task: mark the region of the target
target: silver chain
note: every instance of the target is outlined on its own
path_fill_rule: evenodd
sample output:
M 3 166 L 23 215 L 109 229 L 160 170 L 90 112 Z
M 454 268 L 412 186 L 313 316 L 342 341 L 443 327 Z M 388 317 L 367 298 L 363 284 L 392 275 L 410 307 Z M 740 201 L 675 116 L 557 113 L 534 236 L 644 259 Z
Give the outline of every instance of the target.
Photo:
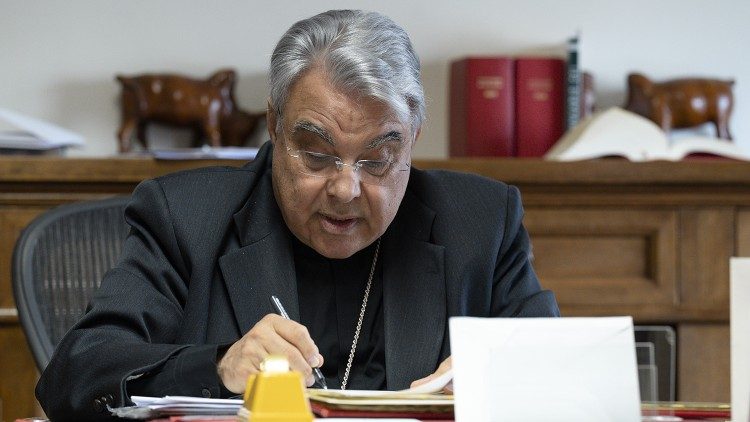
M 380 239 L 379 237 L 366 287 L 362 304 L 353 340 L 345 371 L 341 386 L 341 390 L 345 390 L 346 388 L 351 368 L 362 325 L 370 290 L 375 270 L 379 252 L 380 244 Z

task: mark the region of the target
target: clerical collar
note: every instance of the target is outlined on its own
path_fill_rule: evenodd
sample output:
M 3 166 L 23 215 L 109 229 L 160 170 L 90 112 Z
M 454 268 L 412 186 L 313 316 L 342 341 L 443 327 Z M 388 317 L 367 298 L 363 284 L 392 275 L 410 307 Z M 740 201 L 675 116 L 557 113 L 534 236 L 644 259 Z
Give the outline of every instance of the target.
M 292 244 L 295 255 L 306 258 L 321 260 L 326 260 L 332 264 L 342 263 L 348 260 L 359 260 L 364 258 L 368 261 L 372 259 L 377 242 L 374 242 L 370 245 L 352 255 L 351 257 L 342 259 L 330 258 L 325 257 L 298 239 L 291 231 L 289 234 L 292 240 Z

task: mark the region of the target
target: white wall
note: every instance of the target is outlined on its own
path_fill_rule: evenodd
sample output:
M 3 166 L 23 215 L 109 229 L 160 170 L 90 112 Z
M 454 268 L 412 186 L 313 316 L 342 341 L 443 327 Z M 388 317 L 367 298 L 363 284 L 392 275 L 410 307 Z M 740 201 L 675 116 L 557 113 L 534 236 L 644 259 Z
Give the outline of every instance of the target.
M 461 2 L 442 0 L 390 0 L 349 2 L 322 0 L 301 1 L 279 0 L 268 1 L 106 0 L 0 0 L 0 106 L 42 118 L 85 135 L 87 146 L 71 155 L 103 156 L 116 153 L 115 132 L 119 124 L 117 73 L 176 72 L 202 77 L 223 66 L 239 70 L 238 101 L 242 107 L 257 110 L 265 108 L 265 77 L 270 53 L 281 34 L 297 20 L 331 8 L 359 8 L 382 11 L 407 29 L 422 60 L 424 83 L 428 99 L 428 121 L 414 155 L 419 158 L 447 157 L 447 83 L 449 62 L 458 57 L 475 54 L 512 54 L 543 49 L 559 44 L 578 29 L 582 34 L 582 66 L 594 74 L 600 108 L 624 103 L 626 73 L 637 69 L 658 80 L 681 76 L 705 76 L 735 79 L 735 106 L 731 128 L 738 143 L 750 151 L 750 58 L 740 40 L 750 40 L 750 3 L 746 0 L 618 0 L 465 0 Z

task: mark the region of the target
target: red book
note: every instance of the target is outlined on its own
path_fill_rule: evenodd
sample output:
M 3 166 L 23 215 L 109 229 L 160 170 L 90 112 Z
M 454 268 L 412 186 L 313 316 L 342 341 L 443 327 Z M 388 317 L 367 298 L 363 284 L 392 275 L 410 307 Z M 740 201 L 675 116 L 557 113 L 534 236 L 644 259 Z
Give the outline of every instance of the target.
M 513 59 L 506 57 L 492 57 L 480 58 L 459 59 L 451 64 L 450 89 L 450 128 L 449 151 L 451 157 L 474 156 L 514 156 L 514 141 L 513 72 Z
M 406 411 L 372 410 L 338 409 L 330 407 L 324 403 L 311 401 L 310 404 L 313 413 L 324 418 L 407 418 L 418 419 L 424 422 L 431 421 L 454 421 L 454 414 L 452 411 L 447 412 L 431 411 Z
M 515 89 L 515 129 L 516 137 L 517 157 L 540 157 L 561 138 L 565 130 L 565 60 L 556 58 L 517 58 L 515 65 L 516 84 Z

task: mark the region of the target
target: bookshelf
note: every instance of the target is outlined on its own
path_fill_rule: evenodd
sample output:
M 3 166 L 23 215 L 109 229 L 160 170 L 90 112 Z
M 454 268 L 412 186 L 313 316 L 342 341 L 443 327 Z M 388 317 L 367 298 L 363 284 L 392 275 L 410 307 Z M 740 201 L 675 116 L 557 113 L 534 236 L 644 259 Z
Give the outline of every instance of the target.
M 414 160 L 418 168 L 440 168 L 476 173 L 519 186 L 526 210 L 525 221 L 534 245 L 535 265 L 544 286 L 556 292 L 564 316 L 632 315 L 638 324 L 664 324 L 674 326 L 678 338 L 677 399 L 692 401 L 729 401 L 729 256 L 750 256 L 750 163 L 719 160 L 633 163 L 616 159 L 563 163 L 521 158 Z M 5 420 L 39 414 L 33 394 L 37 373 L 17 318 L 11 292 L 10 267 L 13 245 L 23 227 L 39 213 L 58 204 L 128 193 L 142 180 L 178 170 L 208 165 L 242 165 L 236 161 L 158 161 L 148 158 L 83 159 L 51 157 L 0 157 L 0 356 L 0 392 Z

